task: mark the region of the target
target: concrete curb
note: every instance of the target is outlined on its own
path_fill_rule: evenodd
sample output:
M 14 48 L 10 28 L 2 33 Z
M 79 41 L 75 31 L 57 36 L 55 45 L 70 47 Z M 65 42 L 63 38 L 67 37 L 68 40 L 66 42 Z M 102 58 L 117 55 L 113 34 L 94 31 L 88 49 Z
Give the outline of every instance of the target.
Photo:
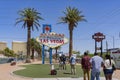
M 33 78 L 33 80 L 83 80 L 83 78 Z M 100 80 L 105 80 L 105 78 L 104 77 L 100 77 Z M 114 78 L 113 78 L 113 80 L 119 80 Z

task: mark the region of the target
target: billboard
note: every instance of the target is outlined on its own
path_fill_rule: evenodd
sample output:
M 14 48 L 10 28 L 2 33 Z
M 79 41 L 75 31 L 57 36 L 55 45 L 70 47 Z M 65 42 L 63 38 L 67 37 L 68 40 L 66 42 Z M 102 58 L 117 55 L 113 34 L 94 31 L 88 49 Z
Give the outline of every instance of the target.
M 41 33 L 39 37 L 37 39 L 38 42 L 41 42 L 39 43 L 47 46 L 51 48 L 54 48 L 62 45 L 67 43 L 68 41 L 68 39 L 63 35 L 65 34 L 58 34 L 54 32 L 49 32 L 51 33 Z
M 120 50 L 118 49 L 119 50 L 115 50 L 111 51 L 111 57 L 113 57 L 114 61 L 115 61 L 117 69 L 118 68 L 120 68 Z

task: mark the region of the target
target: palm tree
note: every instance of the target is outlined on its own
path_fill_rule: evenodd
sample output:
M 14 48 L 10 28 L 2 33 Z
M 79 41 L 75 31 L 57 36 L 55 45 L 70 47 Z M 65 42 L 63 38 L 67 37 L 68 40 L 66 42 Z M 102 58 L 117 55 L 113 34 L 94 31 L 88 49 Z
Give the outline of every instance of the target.
M 32 38 L 30 42 L 31 46 L 32 56 L 31 57 L 34 61 L 34 52 L 36 51 L 38 54 L 40 58 L 41 52 L 41 44 L 40 46 L 39 42 L 37 42 L 35 38 Z
M 17 18 L 16 24 L 23 22 L 23 26 L 21 27 L 26 28 L 27 28 L 27 57 L 26 62 L 30 62 L 30 48 L 31 44 L 30 46 L 31 33 L 31 29 L 34 30 L 34 26 L 37 30 L 39 30 L 38 27 L 40 27 L 39 20 L 43 20 L 43 18 L 39 16 L 40 14 L 41 13 L 37 12 L 38 11 L 33 8 L 25 8 L 24 10 L 20 10 L 19 12 L 20 18 Z
M 39 42 L 36 41 L 35 48 L 35 50 L 38 54 L 38 58 L 39 60 L 41 56 L 42 58 L 42 47 L 39 43 Z
M 73 33 L 74 27 L 77 27 L 78 23 L 78 22 L 83 21 L 87 21 L 85 20 L 83 15 L 81 15 L 82 12 L 78 10 L 79 9 L 72 7 L 74 8 L 68 7 L 67 6 L 66 11 L 62 12 L 66 15 L 62 17 L 60 17 L 60 23 L 67 23 L 68 24 L 69 32 L 69 59 L 72 54 L 73 46 Z
M 32 54 L 31 58 L 34 60 L 34 55 L 36 44 L 35 46 L 36 42 L 36 41 L 33 37 L 30 42 Z
M 56 63 L 57 61 L 57 57 L 58 49 L 62 48 L 60 47 L 62 46 L 57 46 L 56 48 L 55 46 L 56 58 Z

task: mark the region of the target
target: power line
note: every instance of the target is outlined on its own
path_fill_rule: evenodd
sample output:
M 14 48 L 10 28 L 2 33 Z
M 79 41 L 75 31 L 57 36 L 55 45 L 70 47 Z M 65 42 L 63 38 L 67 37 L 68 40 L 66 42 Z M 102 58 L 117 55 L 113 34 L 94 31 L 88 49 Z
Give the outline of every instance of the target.
M 113 9 L 112 11 L 109 11 L 108 13 L 106 13 L 98 19 L 96 23 L 99 23 L 99 24 L 96 24 L 96 26 L 100 26 L 100 25 L 103 25 L 103 23 L 106 23 L 106 21 L 108 21 L 108 18 L 109 20 L 112 20 L 112 19 L 109 19 L 109 18 L 114 16 L 115 17 L 118 14 L 120 13 L 120 8 L 118 8 L 117 9 L 115 8 L 115 9 Z M 106 19 L 107 19 L 107 20 Z M 111 24 L 111 23 L 110 24 Z

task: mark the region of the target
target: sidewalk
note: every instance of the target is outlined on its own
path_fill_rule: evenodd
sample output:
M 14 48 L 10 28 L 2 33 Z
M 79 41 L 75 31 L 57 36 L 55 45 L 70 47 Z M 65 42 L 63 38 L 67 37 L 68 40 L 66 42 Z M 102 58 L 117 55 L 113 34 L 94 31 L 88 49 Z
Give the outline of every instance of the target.
M 35 78 L 32 80 L 83 80 L 83 78 Z M 101 77 L 100 80 L 105 80 L 105 78 L 103 77 Z M 114 78 L 113 78 L 113 80 L 119 80 Z
M 0 73 L 1 77 L 0 75 L 0 80 L 83 80 L 83 78 L 31 78 L 23 77 L 13 74 L 12 72 L 19 69 L 23 69 L 24 68 L 18 66 L 21 65 L 24 63 L 16 63 L 18 64 L 14 66 L 10 66 L 10 63 L 5 63 L 7 64 L 0 64 Z M 118 74 L 120 74 L 120 70 L 116 70 L 114 74 L 113 75 L 113 80 L 119 80 L 120 79 L 120 75 Z M 104 76 L 103 78 L 102 76 L 100 80 L 105 80 Z M 35 62 L 31 64 L 39 63 L 41 62 Z M 25 64 L 24 65 L 25 65 L 29 65 L 27 64 Z

